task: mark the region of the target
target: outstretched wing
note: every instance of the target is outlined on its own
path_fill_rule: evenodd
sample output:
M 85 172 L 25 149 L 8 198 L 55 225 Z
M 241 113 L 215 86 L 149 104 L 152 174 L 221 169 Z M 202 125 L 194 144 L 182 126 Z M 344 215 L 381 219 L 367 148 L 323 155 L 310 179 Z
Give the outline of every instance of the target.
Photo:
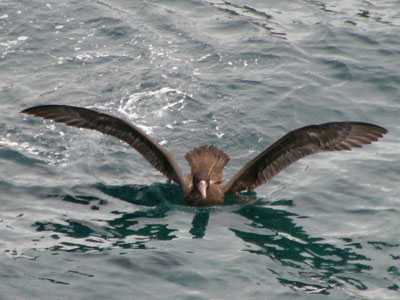
M 334 122 L 318 125 L 314 125 L 303 127 L 288 133 L 257 156 L 245 164 L 239 172 L 225 185 L 225 193 L 232 193 L 244 190 L 252 190 L 268 181 L 282 170 L 299 159 L 312 154 L 324 151 L 334 151 L 349 150 L 376 141 L 384 135 L 388 131 L 386 129 L 369 123 L 352 122 Z
M 25 109 L 21 112 L 62 123 L 71 126 L 96 130 L 104 134 L 115 137 L 127 143 L 140 153 L 151 165 L 163 174 L 169 179 L 184 187 L 184 182 L 182 172 L 172 154 L 165 148 L 139 128 L 128 122 L 120 118 L 104 113 L 89 109 L 64 105 L 42 105 Z

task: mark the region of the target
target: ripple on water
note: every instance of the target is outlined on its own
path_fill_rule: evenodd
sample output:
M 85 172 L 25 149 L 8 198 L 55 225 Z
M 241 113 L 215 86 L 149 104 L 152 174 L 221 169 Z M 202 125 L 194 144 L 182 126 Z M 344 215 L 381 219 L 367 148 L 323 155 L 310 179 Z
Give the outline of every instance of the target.
M 397 4 L 350 1 L 332 4 L 325 1 L 279 2 L 254 1 L 250 3 L 170 1 L 126 3 L 122 1 L 105 2 L 47 3 L 33 1 L 6 3 L 2 6 L 0 44 L 0 88 L 2 92 L 0 131 L 0 235 L 1 263 L 0 298 L 64 298 L 119 299 L 262 299 L 266 298 L 397 299 L 399 294 L 398 189 L 398 144 L 399 22 Z M 290 130 L 309 124 L 340 120 L 368 121 L 389 128 L 389 134 L 378 143 L 353 152 L 318 156 L 299 162 L 247 197 L 254 201 L 239 204 L 234 196 L 218 207 L 194 208 L 182 206 L 182 189 L 170 183 L 127 145 L 93 132 L 68 128 L 62 125 L 19 115 L 18 111 L 29 106 L 46 103 L 67 104 L 94 108 L 123 117 L 138 125 L 173 152 L 180 165 L 188 171 L 183 155 L 193 147 L 206 143 L 216 144 L 232 156 L 225 174 L 232 175 L 250 158 Z

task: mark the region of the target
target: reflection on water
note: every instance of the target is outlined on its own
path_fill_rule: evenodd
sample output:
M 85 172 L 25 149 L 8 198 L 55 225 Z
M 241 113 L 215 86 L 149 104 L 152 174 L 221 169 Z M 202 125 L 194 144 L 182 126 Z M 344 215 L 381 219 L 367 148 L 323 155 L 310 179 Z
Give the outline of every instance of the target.
M 189 232 L 196 238 L 200 238 L 204 237 L 208 223 L 209 219 L 209 211 L 205 210 L 201 210 L 196 212 L 192 222 L 192 227 Z
M 399 77 L 400 1 L 328 1 L 316 0 L 294 1 L 76 1 L 71 6 L 62 1 L 1 1 L 0 88 L 2 92 L 0 133 L 0 248 L 3 254 L 0 265 L 0 299 L 64 299 L 65 295 L 79 299 L 136 299 L 192 299 L 399 299 L 400 283 L 399 198 Z M 206 142 L 222 148 L 231 155 L 230 172 L 241 167 L 241 162 L 289 130 L 310 124 L 338 120 L 366 121 L 387 126 L 390 132 L 379 144 L 340 159 L 334 155 L 309 162 L 311 167 L 290 179 L 293 169 L 276 180 L 284 186 L 296 181 L 291 192 L 268 193 L 272 199 L 257 199 L 251 203 L 238 203 L 238 199 L 228 198 L 227 204 L 210 208 L 192 208 L 181 205 L 182 191 L 173 184 L 123 185 L 132 182 L 146 184 L 159 177 L 140 156 L 117 141 L 89 131 L 82 131 L 22 116 L 17 112 L 29 106 L 53 103 L 90 107 L 121 116 L 142 127 L 182 160 L 186 150 Z M 330 181 L 331 173 L 353 181 Z M 353 159 L 351 170 L 345 164 Z M 322 188 L 315 189 L 315 180 Z
M 341 248 L 326 242 L 321 238 L 309 236 L 302 227 L 295 224 L 294 220 L 302 217 L 275 207 L 288 207 L 293 205 L 293 200 L 282 200 L 271 203 L 259 199 L 254 203 L 240 205 L 238 209 L 231 210 L 232 214 L 238 215 L 252 221 L 247 224 L 248 230 L 243 230 L 243 224 L 238 225 L 239 229 L 233 227 L 229 228 L 245 245 L 242 250 L 257 255 L 264 255 L 285 267 L 282 271 L 269 269 L 282 285 L 308 293 L 329 294 L 329 289 L 347 283 L 362 291 L 366 287 L 360 280 L 349 277 L 349 273 L 361 273 L 372 268 L 366 263 L 369 259 L 363 255 L 358 254 L 351 245 L 351 240 L 347 239 L 349 247 Z M 182 192 L 178 186 L 171 184 L 161 184 L 157 183 L 150 186 L 107 186 L 103 184 L 97 184 L 86 188 L 90 190 L 94 188 L 108 196 L 131 203 L 136 206 L 137 210 L 129 213 L 114 211 L 116 218 L 102 222 L 102 227 L 86 220 L 67 219 L 63 223 L 51 222 L 35 222 L 36 231 L 44 231 L 53 232 L 56 245 L 47 249 L 53 251 L 70 251 L 74 252 L 101 251 L 108 247 L 124 249 L 130 248 L 139 249 L 151 249 L 149 242 L 154 240 L 163 241 L 171 241 L 178 237 L 174 233 L 182 229 L 172 227 L 166 220 L 168 213 L 181 206 Z M 214 211 L 209 208 L 192 209 L 193 215 L 191 226 L 188 230 L 192 237 L 200 239 L 206 236 L 209 219 Z M 66 201 L 89 205 L 95 203 L 91 208 L 96 210 L 97 205 L 103 205 L 105 201 L 96 197 L 70 194 L 61 197 Z M 229 204 L 221 207 L 236 207 Z M 64 237 L 72 238 L 66 242 Z M 51 196 L 60 198 L 60 194 Z M 81 190 L 81 186 L 74 190 Z
M 338 276 L 346 270 L 352 270 L 352 272 L 359 273 L 365 270 L 369 270 L 370 266 L 359 261 L 369 261 L 366 257 L 358 254 L 349 248 L 342 249 L 325 242 L 322 238 L 311 237 L 300 227 L 293 222 L 292 217 L 297 215 L 280 210 L 273 209 L 269 207 L 246 206 L 236 212 L 252 221 L 251 227 L 268 229 L 269 233 L 263 234 L 231 229 L 236 235 L 244 241 L 253 244 L 257 246 L 256 250 L 244 250 L 256 254 L 265 255 L 285 266 L 292 268 L 291 272 L 296 271 L 298 276 L 286 278 L 280 276 L 285 274 L 277 274 L 279 282 L 296 290 L 300 290 L 325 294 L 327 289 L 339 285 L 341 280 L 346 281 L 361 289 L 367 288 L 362 283 L 354 279 Z M 305 282 L 298 282 L 299 277 L 303 277 Z M 312 283 L 316 281 L 320 284 Z

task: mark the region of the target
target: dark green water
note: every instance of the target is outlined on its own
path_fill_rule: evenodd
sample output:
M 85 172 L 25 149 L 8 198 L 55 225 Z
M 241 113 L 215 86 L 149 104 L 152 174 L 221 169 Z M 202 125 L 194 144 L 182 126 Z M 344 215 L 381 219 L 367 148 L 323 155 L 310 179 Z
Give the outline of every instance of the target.
M 366 299 L 400 299 L 400 166 L 398 146 L 400 141 L 400 4 L 395 1 L 81 1 L 7 1 L 0 4 L 0 299 Z M 254 203 L 241 204 L 230 198 L 225 205 L 200 209 L 181 206 L 182 190 L 168 182 L 128 145 L 94 132 L 74 129 L 18 114 L 20 110 L 29 106 L 48 103 L 76 105 L 95 108 L 123 117 L 138 125 L 172 151 L 186 173 L 188 169 L 183 157 L 191 148 L 208 143 L 218 146 L 230 155 L 231 160 L 224 172 L 228 179 L 248 160 L 290 130 L 310 124 L 348 120 L 376 123 L 388 129 L 389 133 L 379 142 L 348 153 L 325 153 L 299 161 L 253 193 Z

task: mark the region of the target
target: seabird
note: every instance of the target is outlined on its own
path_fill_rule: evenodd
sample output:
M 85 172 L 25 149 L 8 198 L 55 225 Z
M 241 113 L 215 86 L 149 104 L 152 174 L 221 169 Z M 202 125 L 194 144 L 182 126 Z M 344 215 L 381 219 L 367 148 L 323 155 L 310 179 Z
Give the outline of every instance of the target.
M 282 170 L 299 159 L 317 152 L 350 150 L 377 140 L 387 133 L 386 129 L 373 124 L 358 122 L 333 122 L 299 128 L 288 133 L 249 161 L 227 182 L 223 182 L 223 169 L 230 159 L 223 151 L 212 145 L 203 145 L 192 150 L 184 156 L 191 168 L 191 173 L 184 176 L 171 152 L 161 145 L 141 129 L 127 121 L 109 114 L 90 109 L 64 105 L 41 105 L 22 110 L 21 112 L 51 120 L 75 127 L 96 130 L 104 134 L 113 136 L 127 143 L 142 155 L 152 166 L 163 174 L 170 180 L 181 186 L 184 192 L 183 203 L 187 205 L 198 206 L 214 205 L 223 203 L 225 196 L 230 193 L 236 194 L 245 190 L 253 190 L 265 183 Z

